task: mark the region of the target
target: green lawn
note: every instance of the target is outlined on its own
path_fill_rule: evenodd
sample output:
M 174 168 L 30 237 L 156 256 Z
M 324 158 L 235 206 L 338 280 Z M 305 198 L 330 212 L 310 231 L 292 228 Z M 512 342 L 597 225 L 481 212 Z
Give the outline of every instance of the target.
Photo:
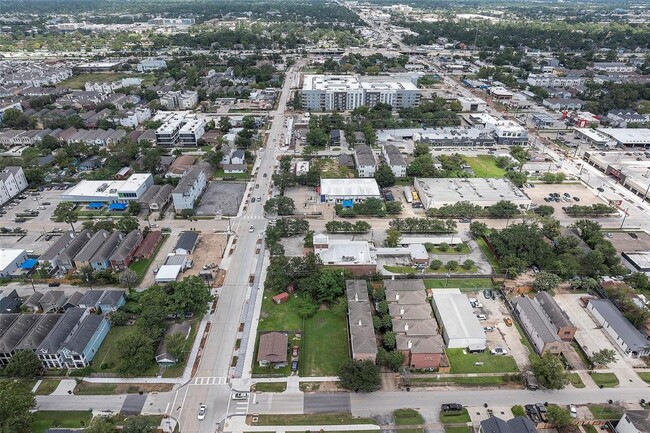
M 220 168 L 214 172 L 214 178 L 218 179 L 222 179 L 224 177 L 230 178 L 234 178 L 238 180 L 247 180 L 250 178 L 250 174 L 248 172 L 246 173 L 225 173 L 223 169 L 221 168 Z
M 149 259 L 143 259 L 133 262 L 128 267 L 135 272 L 136 271 L 138 284 L 141 282 L 158 252 L 161 247 L 165 242 L 169 236 L 169 234 L 163 234 L 160 242 L 153 253 Z
M 333 414 L 317 414 L 295 415 L 258 415 L 258 422 L 254 424 L 260 426 L 295 425 L 348 425 L 371 424 L 376 425 L 376 422 L 370 418 L 358 418 L 354 417 L 350 414 L 338 413 Z
M 74 395 L 112 395 L 116 393 L 117 384 L 108 383 L 97 383 L 79 382 L 76 386 L 74 390 Z
M 296 300 L 295 296 L 291 296 L 288 302 L 277 305 L 272 302 L 272 294 L 265 292 L 262 304 L 260 318 L 258 327 L 258 331 L 297 331 L 302 330 L 302 320 L 297 313 Z
M 460 377 L 430 378 L 412 378 L 409 380 L 413 383 L 430 383 L 450 385 L 471 386 L 497 386 L 502 385 L 508 382 L 505 376 L 484 376 L 464 377 L 458 376 Z
M 639 372 L 637 373 L 641 379 L 647 383 L 650 383 L 650 372 Z
M 255 391 L 264 392 L 284 392 L 288 385 L 284 382 L 272 382 L 270 383 L 257 383 L 254 385 Z
M 524 346 L 528 349 L 529 355 L 529 359 L 535 359 L 539 357 L 532 345 L 523 331 L 516 320 L 513 320 L 513 323 L 520 335 L 520 340 Z
M 618 420 L 622 417 L 622 412 L 619 408 L 615 406 L 605 405 L 589 405 L 589 409 L 595 419 L 603 419 L 607 420 L 609 419 L 614 420 Z
M 56 87 L 65 87 L 77 89 L 84 89 L 85 82 L 111 82 L 119 80 L 123 78 L 130 77 L 134 78 L 138 77 L 144 79 L 142 84 L 149 85 L 154 84 L 156 79 L 152 74 L 151 76 L 145 75 L 138 75 L 123 73 L 110 72 L 108 73 L 90 73 L 76 74 L 72 77 L 57 84 Z
M 520 405 L 516 405 L 511 408 L 512 415 L 516 417 L 519 416 L 526 416 L 524 408 Z
M 487 351 L 482 353 L 472 354 L 465 354 L 463 349 L 447 349 L 446 353 L 451 366 L 451 373 L 455 374 L 462 373 L 500 373 L 517 372 L 519 371 L 513 357 L 509 355 L 504 356 L 500 355 L 492 355 Z M 478 367 L 474 364 L 478 362 L 484 363 Z
M 591 372 L 591 376 L 595 383 L 600 386 L 606 388 L 611 388 L 619 386 L 619 381 L 614 373 L 603 373 Z
M 586 433 L 598 433 L 598 431 L 594 426 L 589 424 L 584 424 L 586 425 L 581 426 L 585 429 Z
M 89 411 L 39 411 L 34 414 L 34 418 L 32 424 L 32 433 L 42 433 L 49 429 L 54 427 L 67 428 L 79 428 L 88 425 L 92 417 L 92 413 Z
M 468 163 L 475 174 L 475 177 L 480 178 L 502 178 L 505 174 L 506 171 L 496 166 L 493 156 L 489 155 L 478 155 L 480 156 L 473 157 L 463 156 L 463 159 Z
M 426 288 L 445 288 L 445 284 L 449 288 L 458 288 L 462 291 L 477 291 L 485 288 L 492 289 L 494 286 L 490 278 L 469 278 L 465 279 L 451 278 L 448 279 L 444 278 L 438 279 L 425 279 L 424 282 Z
M 300 359 L 300 366 L 301 376 L 336 376 L 341 365 L 349 359 L 347 324 L 346 318 L 337 316 L 329 310 L 321 310 L 311 318 L 304 321 L 304 334 Z
M 422 272 L 410 266 L 398 266 L 384 265 L 384 269 L 389 272 L 403 274 L 420 273 Z
M 470 417 L 466 408 L 463 408 L 463 410 L 458 412 L 444 412 L 440 414 L 440 422 L 447 424 L 451 424 L 466 423 L 470 421 Z
M 464 426 L 460 427 L 445 427 L 445 432 L 448 433 L 471 433 L 472 431 L 471 427 L 467 426 Z
M 420 413 L 415 410 L 409 409 L 401 409 L 394 412 L 394 418 L 396 426 L 413 426 L 422 425 L 424 421 Z M 406 429 L 400 428 L 399 432 L 415 433 L 423 432 L 423 428 L 416 428 Z
M 585 388 L 585 386 L 580 377 L 578 373 L 569 373 L 568 377 L 571 384 L 572 385 L 576 388 Z
M 61 381 L 58 379 L 44 379 L 41 383 L 36 391 L 35 395 L 48 395 L 55 391 Z
M 112 326 L 109 331 L 96 354 L 94 358 L 93 363 L 97 371 L 108 372 L 116 372 L 119 364 L 119 356 L 117 348 L 117 342 L 133 328 L 127 326 Z M 111 368 L 101 369 L 102 364 L 110 367 Z
M 451 255 L 456 254 L 468 254 L 472 251 L 471 250 L 468 245 L 464 244 L 461 250 L 462 251 L 458 251 L 453 247 L 448 247 L 450 248 L 444 251 L 443 251 L 436 247 L 428 251 L 429 253 L 440 254 L 447 254 Z

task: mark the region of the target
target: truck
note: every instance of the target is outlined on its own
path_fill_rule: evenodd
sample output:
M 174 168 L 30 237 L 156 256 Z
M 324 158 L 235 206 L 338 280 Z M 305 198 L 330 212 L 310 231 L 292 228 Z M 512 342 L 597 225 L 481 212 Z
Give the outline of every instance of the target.
M 410 188 L 411 187 L 405 186 L 403 190 L 403 193 L 407 202 L 409 204 L 413 202 L 413 199 Z
M 527 388 L 531 390 L 535 390 L 539 389 L 539 383 L 537 379 L 532 371 L 527 371 L 524 375 L 524 380 L 526 388 Z

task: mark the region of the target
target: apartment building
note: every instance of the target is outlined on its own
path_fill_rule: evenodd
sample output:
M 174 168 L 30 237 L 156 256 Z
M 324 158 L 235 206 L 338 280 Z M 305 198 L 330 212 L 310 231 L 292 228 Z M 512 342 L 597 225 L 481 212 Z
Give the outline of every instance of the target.
M 184 112 L 162 112 L 153 117 L 153 121 L 161 121 L 162 125 L 156 130 L 156 141 L 158 146 L 197 146 L 199 139 L 205 134 L 205 123 L 202 119 L 198 119 L 190 113 Z
M 177 186 L 172 193 L 172 198 L 175 210 L 178 212 L 184 209 L 193 209 L 197 201 L 205 189 L 207 184 L 207 177 L 205 172 L 201 167 L 196 167 L 191 170 L 182 178 Z
M 3 205 L 18 195 L 28 187 L 28 184 L 22 167 L 16 166 L 9 166 L 0 172 L 0 205 Z

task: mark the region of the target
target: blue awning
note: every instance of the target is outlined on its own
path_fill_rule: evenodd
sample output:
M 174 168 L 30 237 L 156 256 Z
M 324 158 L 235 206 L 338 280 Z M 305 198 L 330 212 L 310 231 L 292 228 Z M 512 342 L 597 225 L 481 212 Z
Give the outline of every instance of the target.
M 345 208 L 352 208 L 354 205 L 354 201 L 350 199 L 344 199 L 346 200 L 342 200 L 342 207 Z
M 109 206 L 109 210 L 114 211 L 112 210 L 117 210 L 122 211 L 126 209 L 127 207 L 128 206 L 124 203 L 111 203 Z
M 104 207 L 105 205 L 104 203 L 100 202 L 92 202 L 88 204 L 87 208 L 90 209 L 100 209 Z
M 29 258 L 31 259 L 26 259 L 20 266 L 20 268 L 25 269 L 32 269 L 38 264 L 38 260 L 37 259 L 33 259 Z

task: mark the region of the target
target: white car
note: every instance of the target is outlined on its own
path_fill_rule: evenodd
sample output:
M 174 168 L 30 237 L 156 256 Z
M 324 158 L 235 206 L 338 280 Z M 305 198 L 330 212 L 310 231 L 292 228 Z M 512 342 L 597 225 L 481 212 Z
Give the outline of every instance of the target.
M 250 233 L 254 232 L 254 226 L 251 225 L 249 228 L 249 232 L 252 232 Z
M 236 392 L 232 397 L 233 400 L 247 400 L 248 398 L 248 393 L 244 392 Z
M 207 406 L 204 404 L 200 404 L 200 406 L 198 414 L 198 420 L 204 420 L 206 415 L 207 410 Z
M 493 349 L 492 348 L 491 353 L 494 355 L 505 355 L 507 354 L 507 350 L 504 350 L 506 349 L 499 347 L 497 347 Z
M 569 405 L 569 409 L 570 411 L 571 417 L 576 418 L 577 418 L 577 407 L 573 405 Z

